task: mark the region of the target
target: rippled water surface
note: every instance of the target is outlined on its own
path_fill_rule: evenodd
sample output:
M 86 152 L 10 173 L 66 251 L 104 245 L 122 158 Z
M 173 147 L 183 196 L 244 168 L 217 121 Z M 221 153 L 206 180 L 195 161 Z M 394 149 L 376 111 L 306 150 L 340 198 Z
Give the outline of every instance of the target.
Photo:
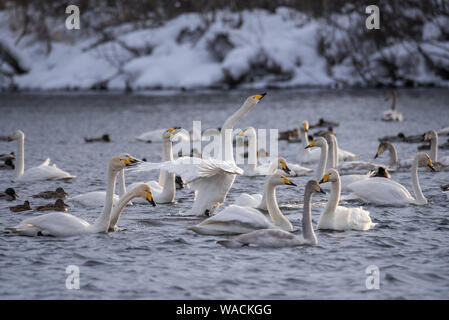
M 441 185 L 449 183 L 449 171 L 432 173 L 420 168 L 420 182 L 429 204 L 425 206 L 387 207 L 364 205 L 378 225 L 371 231 L 327 232 L 317 231 L 318 246 L 277 249 L 245 248 L 237 250 L 225 249 L 214 242 L 221 237 L 197 235 L 185 228 L 200 221 L 197 217 L 178 216 L 192 206 L 193 192 L 187 188 L 176 193 L 176 203 L 169 205 L 136 205 L 127 207 L 118 225 L 125 230 L 113 233 L 63 238 L 29 238 L 0 233 L 0 299 L 82 299 L 101 298 L 154 299 L 320 299 L 378 299 L 449 298 L 449 223 L 448 198 L 440 190 Z M 202 120 L 202 128 L 221 127 L 226 117 L 236 110 L 247 96 L 258 92 L 216 92 L 200 94 L 155 95 L 89 94 L 0 94 L 0 135 L 5 136 L 20 128 L 25 132 L 25 167 L 36 166 L 49 157 L 61 168 L 78 177 L 70 182 L 40 182 L 24 184 L 12 182 L 12 171 L 0 170 L 0 190 L 12 185 L 20 195 L 20 203 L 29 198 L 33 207 L 48 202 L 31 198 L 32 194 L 62 186 L 70 195 L 104 189 L 106 166 L 110 157 L 124 152 L 153 161 L 160 161 L 160 144 L 138 142 L 134 137 L 146 131 L 178 125 L 191 129 L 193 120 Z M 415 134 L 449 125 L 449 94 L 447 90 L 403 90 L 398 92 L 398 108 L 404 113 L 405 121 L 401 123 L 386 123 L 379 120 L 381 112 L 389 106 L 380 90 L 339 91 L 303 90 L 291 91 L 271 91 L 261 103 L 238 123 L 240 127 L 292 129 L 306 119 L 313 123 L 322 117 L 341 122 L 336 129 L 340 147 L 360 154 L 361 160 L 372 160 L 377 148 L 379 137 L 400 132 Z M 280 186 L 277 192 L 279 202 L 296 229 L 300 228 L 304 185 L 308 177 L 293 178 L 298 188 Z M 226 202 L 230 203 L 242 192 L 262 192 L 264 178 L 238 176 Z M 9 211 L 10 202 L 0 200 L 0 227 L 13 226 L 38 212 L 13 213 Z M 80 290 L 66 290 L 66 268 L 69 264 L 80 266 Z M 380 290 L 367 290 L 365 270 L 371 264 L 380 268 Z M 102 208 L 85 208 L 71 204 L 68 212 L 93 222 Z M 279 153 L 291 161 L 296 159 L 300 145 L 280 141 Z M 315 226 L 326 200 L 326 196 L 316 195 L 314 199 L 313 219 Z M 397 144 L 400 158 L 408 157 L 416 152 L 417 144 Z M 108 132 L 114 142 L 85 144 L 83 138 L 99 136 Z M 393 173 L 393 178 L 411 190 L 410 172 Z M 157 172 L 143 174 L 128 173 L 128 182 L 157 178 Z M 0 153 L 15 151 L 15 143 L 0 142 Z M 440 150 L 440 156 L 449 155 L 449 150 Z M 379 163 L 388 159 L 386 155 L 379 159 Z M 357 202 L 344 205 L 360 206 Z

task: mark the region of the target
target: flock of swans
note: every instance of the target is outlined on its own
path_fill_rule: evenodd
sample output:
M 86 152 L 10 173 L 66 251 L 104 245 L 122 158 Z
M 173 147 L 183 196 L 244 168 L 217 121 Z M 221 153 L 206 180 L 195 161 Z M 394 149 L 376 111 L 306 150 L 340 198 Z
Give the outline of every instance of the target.
M 258 157 L 256 130 L 252 126 L 236 134 L 247 137 L 249 165 L 245 171 L 237 165 L 234 159 L 233 140 L 236 123 L 261 102 L 265 94 L 249 96 L 240 108 L 225 121 L 221 129 L 208 129 L 206 134 L 220 139 L 221 152 L 213 157 L 182 156 L 174 159 L 173 144 L 177 136 L 189 140 L 204 141 L 202 136 L 185 136 L 180 127 L 151 131 L 139 136 L 137 140 L 159 142 L 162 146 L 162 162 L 152 163 L 140 160 L 126 153 L 110 159 L 107 171 L 106 191 L 95 191 L 69 197 L 69 201 L 87 206 L 103 208 L 99 216 L 92 224 L 67 212 L 55 212 L 26 218 L 17 225 L 5 228 L 10 233 L 27 236 L 68 236 L 117 231 L 118 220 L 126 206 L 134 203 L 149 202 L 154 206 L 175 203 L 178 178 L 194 190 L 195 196 L 191 208 L 183 214 L 204 217 L 203 221 L 186 229 L 201 235 L 231 236 L 216 242 L 230 249 L 250 245 L 266 247 L 284 247 L 319 243 L 312 222 L 312 197 L 314 193 L 326 194 L 325 190 L 330 190 L 328 201 L 318 220 L 316 230 L 351 230 L 366 231 L 376 227 L 370 217 L 370 212 L 360 207 L 348 207 L 339 205 L 341 198 L 357 199 L 362 202 L 387 206 L 424 205 L 428 202 L 419 184 L 418 167 L 426 166 L 433 171 L 447 170 L 449 166 L 449 156 L 438 158 L 438 133 L 433 130 L 425 133 L 425 139 L 431 142 L 430 156 L 422 151 L 407 159 L 398 159 L 398 153 L 392 142 L 380 141 L 375 158 L 381 157 L 384 152 L 389 152 L 389 161 L 383 165 L 357 160 L 357 154 L 339 148 L 337 138 L 331 131 L 309 140 L 309 123 L 304 121 L 298 133 L 302 143 L 295 164 L 282 157 L 270 158 L 263 163 Z M 72 179 L 76 177 L 51 164 L 49 158 L 38 166 L 24 169 L 24 148 L 25 134 L 19 129 L 9 139 L 17 142 L 13 181 L 18 184 L 39 180 Z M 297 176 L 314 176 L 305 184 L 302 218 L 302 236 L 296 235 L 292 224 L 282 212 L 277 202 L 276 191 L 279 186 L 297 187 L 292 180 Z M 253 194 L 241 193 L 232 204 L 225 200 L 238 175 L 265 176 L 264 194 Z M 125 169 L 140 173 L 159 169 L 159 181 L 136 182 L 126 186 Z M 406 188 L 391 177 L 392 172 L 410 170 L 413 195 Z M 402 121 L 403 117 L 395 110 L 396 95 L 392 93 L 393 103 L 392 110 L 384 113 L 382 119 L 387 120 Z M 7 188 L 0 196 L 0 200 L 14 201 L 18 196 L 13 188 Z M 52 192 L 47 191 L 35 196 L 44 198 L 68 196 L 63 189 Z M 342 196 L 342 191 L 350 194 Z M 115 189 L 118 182 L 118 195 Z

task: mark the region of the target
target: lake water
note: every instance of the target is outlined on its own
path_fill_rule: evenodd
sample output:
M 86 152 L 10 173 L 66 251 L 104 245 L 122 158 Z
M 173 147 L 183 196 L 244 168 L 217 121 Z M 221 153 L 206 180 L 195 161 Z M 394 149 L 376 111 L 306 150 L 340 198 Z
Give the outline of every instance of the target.
M 133 94 L 60 93 L 56 94 L 0 94 L 0 135 L 5 136 L 20 128 L 25 132 L 25 167 L 36 166 L 48 157 L 61 168 L 77 176 L 72 182 L 44 181 L 24 184 L 12 182 L 13 171 L 0 170 L 0 190 L 13 186 L 20 195 L 20 200 L 14 202 L 0 201 L 0 299 L 270 299 L 449 299 L 449 200 L 440 190 L 441 185 L 449 183 L 449 171 L 433 173 L 420 168 L 420 184 L 430 204 L 423 206 L 391 207 L 364 205 L 378 225 L 371 231 L 325 232 L 317 230 L 318 246 L 275 249 L 247 247 L 237 250 L 227 249 L 214 242 L 222 237 L 198 235 L 185 229 L 201 220 L 197 217 L 178 216 L 179 212 L 189 209 L 193 201 L 193 192 L 188 189 L 177 191 L 176 203 L 168 205 L 134 205 L 126 208 L 118 225 L 125 230 L 113 233 L 63 238 L 29 238 L 3 233 L 4 227 L 14 225 L 38 212 L 11 213 L 8 207 L 30 199 L 33 207 L 50 201 L 31 199 L 32 194 L 62 186 L 71 195 L 105 189 L 106 164 L 110 157 L 125 152 L 150 161 L 159 161 L 161 144 L 137 142 L 135 137 L 149 130 L 179 126 L 191 129 L 193 120 L 201 120 L 203 128 L 221 127 L 226 117 L 236 110 L 248 95 L 260 92 L 252 91 L 191 93 Z M 380 113 L 391 105 L 384 101 L 384 92 L 379 90 L 272 90 L 237 126 L 245 127 L 289 129 L 298 128 L 305 118 L 314 123 L 321 117 L 340 122 L 340 126 L 335 128 L 341 148 L 360 154 L 360 159 L 373 161 L 379 137 L 398 133 L 415 134 L 449 125 L 449 91 L 436 89 L 417 89 L 398 91 L 398 107 L 406 119 L 401 123 L 380 122 Z M 276 190 L 283 211 L 297 230 L 300 226 L 304 185 L 308 177 L 293 178 L 297 188 L 282 186 Z M 238 176 L 225 204 L 231 203 L 242 192 L 262 192 L 264 178 Z M 80 267 L 80 290 L 66 289 L 66 268 L 69 264 Z M 365 270 L 372 264 L 380 269 L 380 290 L 368 290 L 365 285 L 367 277 Z M 71 205 L 68 212 L 93 222 L 102 209 Z M 301 145 L 279 141 L 279 154 L 294 163 Z M 315 226 L 328 197 L 317 194 L 314 198 L 313 219 Z M 416 154 L 417 144 L 397 144 L 400 159 Z M 147 180 L 158 177 L 157 172 L 143 173 L 132 172 L 127 175 L 128 182 Z M 393 178 L 411 190 L 410 172 L 393 173 Z M 112 143 L 85 143 L 83 138 L 99 136 L 110 133 Z M 0 142 L 0 154 L 15 151 L 15 142 Z M 382 163 L 388 161 L 385 154 L 377 162 Z M 440 150 L 440 156 L 449 154 L 449 150 Z M 360 206 L 357 202 L 344 205 Z M 440 144 L 448 138 L 440 137 Z

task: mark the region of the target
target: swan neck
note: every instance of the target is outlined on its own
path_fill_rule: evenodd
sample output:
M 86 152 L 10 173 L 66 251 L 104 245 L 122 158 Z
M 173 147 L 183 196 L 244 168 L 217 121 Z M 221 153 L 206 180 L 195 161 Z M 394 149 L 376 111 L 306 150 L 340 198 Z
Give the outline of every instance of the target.
M 332 135 L 332 140 L 334 148 L 333 151 L 334 152 L 333 167 L 335 169 L 337 169 L 339 164 L 338 146 L 338 142 L 336 136 Z
M 121 169 L 118 175 L 118 194 L 120 198 L 124 196 L 126 193 L 127 192 L 126 185 L 124 170 L 125 169 Z
M 309 144 L 308 136 L 307 132 L 301 129 L 300 130 L 300 135 L 302 143 L 301 153 L 305 153 L 303 152 L 309 153 L 311 152 L 310 149 L 305 149 Z
M 93 228 L 95 232 L 107 232 L 109 226 L 111 214 L 113 203 L 113 198 L 115 191 L 115 185 L 118 172 L 116 171 L 109 165 L 108 169 L 107 178 L 107 189 L 106 193 L 105 202 L 102 213 L 101 214 L 94 223 Z
M 109 226 L 109 230 L 114 230 L 123 211 L 126 206 L 132 199 L 136 197 L 134 190 L 134 189 L 122 196 L 120 199 L 118 203 L 114 208 L 111 215 Z
M 308 190 L 306 190 L 304 198 L 304 208 L 302 220 L 302 226 L 303 238 L 307 241 L 315 244 L 317 243 L 317 239 L 313 229 L 311 213 L 312 199 L 312 192 Z
M 413 164 L 411 168 L 411 177 L 412 187 L 415 197 L 417 203 L 427 203 L 427 200 L 423 194 L 419 183 L 418 170 L 419 158 L 420 157 L 416 156 L 413 162 Z
M 431 140 L 431 152 L 430 157 L 432 161 L 432 162 L 436 163 L 438 160 L 438 136 L 434 136 Z
M 330 195 L 324 214 L 331 214 L 335 212 L 339 202 L 340 198 L 341 186 L 341 182 L 339 177 L 337 181 L 332 181 L 331 184 L 331 191 Z
M 328 155 L 328 146 L 327 142 L 322 145 L 320 145 L 321 152 L 320 156 L 320 160 L 318 165 L 317 172 L 316 180 L 318 181 L 323 177 L 325 172 L 327 159 Z
M 328 145 L 328 157 L 326 165 L 327 166 L 326 170 L 328 170 L 331 168 L 335 168 L 335 151 L 334 153 L 335 145 L 333 140 L 331 137 L 330 142 Z
M 394 110 L 396 109 L 396 95 L 397 94 L 393 93 L 392 104 L 391 109 Z
M 257 170 L 258 163 L 257 146 L 257 138 L 256 133 L 254 128 L 249 128 L 248 131 L 249 131 L 248 140 L 248 161 L 250 168 L 253 172 Z
M 270 182 L 268 182 L 265 187 L 265 192 L 267 208 L 270 216 L 274 224 L 275 225 L 282 228 L 282 229 L 292 231 L 293 229 L 291 224 L 285 217 L 280 210 L 277 202 L 276 195 L 276 185 Z
M 398 158 L 397 151 L 396 147 L 392 144 L 388 144 L 389 155 L 390 157 L 388 166 L 392 166 L 397 164 L 398 162 Z
M 16 142 L 17 148 L 16 152 L 17 154 L 17 160 L 15 164 L 15 178 L 18 178 L 23 175 L 24 171 L 24 137 L 23 135 L 19 135 L 17 139 L 17 144 Z

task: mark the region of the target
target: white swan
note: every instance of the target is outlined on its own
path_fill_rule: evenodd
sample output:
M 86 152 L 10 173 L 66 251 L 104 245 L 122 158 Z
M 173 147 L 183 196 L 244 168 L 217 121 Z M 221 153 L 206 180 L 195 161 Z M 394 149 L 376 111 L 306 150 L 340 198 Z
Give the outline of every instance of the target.
M 144 133 L 135 138 L 138 139 L 136 140 L 147 142 L 151 141 L 152 142 L 157 142 L 162 143 L 163 141 L 162 136 L 166 130 L 167 129 L 155 129 L 157 130 L 152 130 Z M 188 131 L 184 129 L 178 132 L 176 136 L 177 139 L 181 139 L 179 140 L 185 142 L 190 142 L 190 135 Z
M 156 203 L 161 204 L 166 203 L 170 203 L 174 202 L 176 191 L 175 174 L 166 171 L 161 169 L 159 181 L 149 181 L 144 183 L 148 184 L 151 187 L 153 196 Z M 177 135 L 182 129 L 179 127 L 175 127 L 164 131 L 162 134 L 162 161 L 173 161 L 173 151 L 172 147 L 173 141 Z M 137 182 L 132 184 L 128 187 L 130 190 L 143 182 Z M 140 203 L 145 200 L 140 199 L 136 199 L 135 203 Z
M 372 178 L 352 183 L 348 187 L 356 196 L 368 202 L 383 205 L 405 205 L 410 204 L 423 205 L 427 204 L 427 200 L 423 194 L 419 184 L 418 173 L 418 165 L 426 165 L 433 171 L 435 171 L 433 164 L 429 156 L 426 153 L 420 152 L 415 156 L 411 170 L 411 174 L 412 186 L 415 197 L 414 199 L 408 190 L 400 184 L 390 179 L 380 178 Z
M 30 168 L 24 171 L 24 142 L 25 134 L 20 130 L 16 130 L 12 136 L 10 136 L 8 140 L 10 141 L 17 140 L 17 145 L 15 171 L 14 179 L 18 181 L 29 181 L 44 180 L 67 179 L 71 179 L 76 177 L 58 168 L 54 165 L 56 164 L 50 165 L 50 158 L 48 158 L 41 164 L 39 166 Z
M 444 169 L 448 167 L 449 167 L 449 156 L 442 157 L 438 157 L 438 134 L 435 130 L 431 130 L 425 134 L 424 140 L 426 141 L 430 140 L 431 142 L 431 148 L 430 157 L 434 165 L 435 166 L 439 169 Z
M 254 208 L 234 205 L 229 206 L 217 214 L 194 226 L 187 228 L 199 234 L 209 235 L 239 234 L 248 232 L 259 229 L 278 228 L 288 231 L 294 231 L 290 222 L 281 212 L 276 201 L 275 188 L 280 185 L 288 185 L 297 186 L 279 172 L 267 177 L 265 187 L 266 201 L 271 220 L 270 221 L 260 212 Z
M 323 177 L 326 167 L 328 157 L 329 149 L 328 144 L 325 138 L 321 137 L 316 137 L 310 144 L 305 147 L 307 149 L 314 147 L 319 147 L 320 159 L 319 157 L 318 167 L 316 171 L 316 180 L 318 181 Z M 333 148 L 332 151 L 333 153 Z
M 302 146 L 299 153 L 297 160 L 301 163 L 308 163 L 315 162 L 319 161 L 320 155 L 319 150 L 317 149 L 308 149 L 306 148 L 309 144 L 308 136 L 309 124 L 307 120 L 304 120 L 300 129 L 300 135 Z
M 93 224 L 90 224 L 84 220 L 69 214 L 58 212 L 41 215 L 23 220 L 18 226 L 5 229 L 21 235 L 28 236 L 69 236 L 96 233 L 107 232 L 109 227 L 112 209 L 112 199 L 114 194 L 116 178 L 119 171 L 124 168 L 133 164 L 127 158 L 113 157 L 109 162 L 107 178 L 107 200 L 105 205 L 101 214 Z M 134 195 L 147 197 L 147 193 L 141 194 L 135 191 Z
M 249 233 L 237 236 L 230 239 L 217 241 L 217 243 L 228 248 L 239 248 L 244 246 L 253 245 L 260 247 L 268 247 L 272 248 L 289 247 L 303 245 L 316 245 L 318 242 L 312 226 L 311 210 L 312 200 L 312 194 L 315 192 L 319 192 L 324 193 L 321 189 L 317 181 L 311 180 L 306 184 L 304 198 L 304 209 L 302 219 L 302 236 L 297 236 L 287 231 L 279 229 L 265 229 L 253 231 Z
M 324 211 L 321 215 L 318 222 L 317 229 L 338 230 L 340 231 L 345 230 L 368 230 L 375 226 L 375 223 L 372 223 L 369 211 L 367 211 L 362 208 L 349 208 L 338 205 L 340 199 L 341 185 L 340 177 L 338 171 L 334 169 L 330 169 L 327 174 L 326 173 L 320 181 L 322 183 L 331 182 L 331 193 L 326 207 Z
M 253 176 L 260 175 L 269 175 L 273 174 L 276 169 L 281 169 L 285 171 L 288 175 L 297 176 L 306 175 L 312 171 L 312 170 L 304 167 L 297 164 L 293 164 L 289 163 L 288 166 L 284 158 L 279 158 L 272 162 L 267 162 L 258 166 L 257 136 L 256 131 L 254 127 L 249 127 L 241 131 L 238 135 L 243 136 L 244 135 L 248 137 L 248 168 L 243 175 Z
M 384 121 L 399 121 L 399 122 L 403 121 L 403 117 L 402 113 L 397 111 L 396 108 L 396 93 L 397 92 L 393 91 L 387 95 L 385 101 L 389 100 L 392 96 L 392 105 L 390 109 L 389 110 L 385 110 L 382 114 L 382 118 L 380 118 Z
M 137 171 L 144 171 L 158 169 L 162 168 L 167 171 L 178 175 L 195 190 L 195 199 L 192 208 L 185 213 L 188 215 L 212 215 L 215 211 L 225 200 L 228 193 L 234 182 L 236 175 L 243 175 L 243 170 L 236 166 L 233 153 L 233 139 L 232 141 L 233 130 L 236 123 L 262 100 L 265 94 L 249 96 L 237 112 L 236 112 L 227 119 L 222 127 L 220 134 L 221 142 L 221 149 L 216 152 L 216 158 L 203 159 L 199 158 L 181 157 L 174 161 L 169 161 L 158 164 L 144 163 Z
M 378 147 L 378 149 L 374 158 L 378 158 L 381 154 L 388 150 L 389 154 L 389 161 L 387 164 L 387 168 L 395 170 L 408 169 L 412 166 L 414 158 L 403 159 L 399 160 L 396 147 L 390 142 L 388 141 L 381 141 Z
M 93 191 L 73 196 L 67 199 L 68 201 L 80 204 L 87 207 L 100 207 L 105 205 L 107 197 L 107 191 Z M 113 195 L 113 204 L 114 206 L 118 203 L 120 198 L 125 195 L 127 191 L 125 182 L 124 169 L 122 169 L 118 174 L 117 185 L 118 183 L 118 195 L 116 194 Z M 123 154 L 119 157 L 127 158 L 132 164 L 140 162 L 128 154 Z M 130 201 L 129 204 L 133 204 Z

